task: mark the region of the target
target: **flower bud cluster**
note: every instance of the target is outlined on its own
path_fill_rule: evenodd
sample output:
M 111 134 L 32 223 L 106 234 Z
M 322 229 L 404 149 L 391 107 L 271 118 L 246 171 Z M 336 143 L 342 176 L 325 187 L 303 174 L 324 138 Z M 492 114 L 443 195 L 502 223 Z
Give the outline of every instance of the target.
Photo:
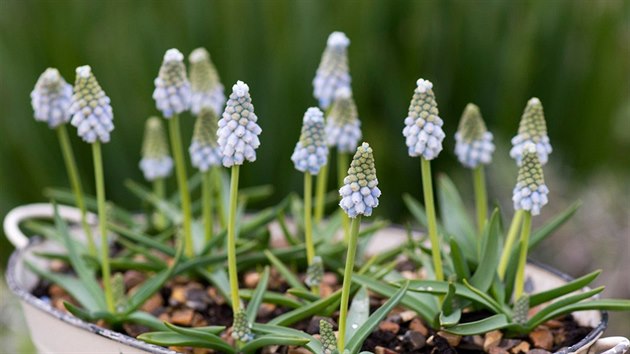
M 465 109 L 460 122 L 458 130 L 455 135 L 456 142 L 455 153 L 462 164 L 466 167 L 471 168 L 475 168 L 480 165 L 486 165 L 491 163 L 492 157 L 495 147 L 492 141 L 493 137 L 492 133 L 488 132 L 482 118 L 478 107 L 473 104 L 468 104 Z
M 99 141 L 104 144 L 110 141 L 110 132 L 114 129 L 113 120 L 113 113 L 109 98 L 100 86 L 92 72 L 90 66 L 87 65 L 76 68 L 76 77 L 72 99 L 72 103 L 69 110 L 72 117 L 71 124 L 77 128 L 77 133 L 85 142 L 92 143 Z
M 218 73 L 210 58 L 208 51 L 204 48 L 197 48 L 189 55 L 190 71 L 191 97 L 191 110 L 193 114 L 198 115 L 204 107 L 208 107 L 214 110 L 218 114 L 222 113 L 226 99 L 224 92 L 224 87 L 221 83 Z
M 143 172 L 145 179 L 149 181 L 167 177 L 171 174 L 173 167 L 173 161 L 169 153 L 168 143 L 161 119 L 154 117 L 150 117 L 145 124 L 145 130 L 142 151 L 142 158 L 140 162 L 140 168 Z
M 193 135 L 192 142 L 189 148 L 189 153 L 191 157 L 192 165 L 203 172 L 207 171 L 210 167 L 220 165 L 222 161 L 221 149 L 218 144 L 217 138 L 218 122 L 218 117 L 213 108 L 203 107 L 200 112 L 195 123 L 194 131 Z
M 231 335 L 233 339 L 246 343 L 255 338 L 252 332 L 251 325 L 248 321 L 246 313 L 244 310 L 239 310 L 234 316 L 232 331 Z
M 72 97 L 72 86 L 66 82 L 57 69 L 49 68 L 41 74 L 31 94 L 31 103 L 34 110 L 34 116 L 37 121 L 47 122 L 50 128 L 55 128 L 60 125 L 67 123 L 70 119 L 69 106 L 70 108 Z
M 369 144 L 364 142 L 357 150 L 354 156 L 349 169 L 348 174 L 344 179 L 344 184 L 339 191 L 342 198 L 339 204 L 351 219 L 360 214 L 370 216 L 374 208 L 378 206 L 378 198 L 381 194 L 378 184 L 374 162 L 372 149 Z
M 328 38 L 327 45 L 313 81 L 314 91 L 314 97 L 319 100 L 319 104 L 322 109 L 328 108 L 332 102 L 335 94 L 338 89 L 344 87 L 349 88 L 351 81 L 348 64 L 347 48 L 351 42 L 343 32 L 332 32 Z
M 419 79 L 410 104 L 407 117 L 404 119 L 405 127 L 403 131 L 408 148 L 408 152 L 411 157 L 415 157 L 420 156 L 427 160 L 431 160 L 437 157 L 442 149 L 442 142 L 445 136 L 444 132 L 442 129 L 443 122 L 439 115 L 436 99 L 432 89 L 433 85 L 429 80 Z
M 532 215 L 538 215 L 541 209 L 548 201 L 548 196 L 549 190 L 545 184 L 542 168 L 538 155 L 533 144 L 529 144 L 525 146 L 521 167 L 520 165 L 516 186 L 513 191 L 513 195 L 514 209 L 530 211 Z
M 178 49 L 170 49 L 164 54 L 163 62 L 160 68 L 158 76 L 154 81 L 155 89 L 153 93 L 153 97 L 156 102 L 157 109 L 160 110 L 165 118 L 169 118 L 174 115 L 179 114 L 189 109 L 191 98 L 191 88 L 186 73 L 186 69 L 183 62 L 184 56 Z
M 327 141 L 329 146 L 335 146 L 339 152 L 351 153 L 355 151 L 362 134 L 360 127 L 361 123 L 358 117 L 357 108 L 353 98 L 352 93 L 349 87 L 343 87 L 338 89 L 335 95 L 335 100 L 326 121 L 326 132 Z
M 510 152 L 510 156 L 516 160 L 520 167 L 524 156 L 525 148 L 528 144 L 534 144 L 541 165 L 545 165 L 548 160 L 548 156 L 552 151 L 552 147 L 547 132 L 547 128 L 542 105 L 540 100 L 534 97 L 529 100 L 523 114 L 520 122 L 518 134 L 511 141 L 513 146 Z
M 291 159 L 294 163 L 296 169 L 302 172 L 308 172 L 314 175 L 318 174 L 322 166 L 327 165 L 328 147 L 325 140 L 324 133 L 324 121 L 323 114 L 317 107 L 311 107 L 305 112 L 300 139 L 296 145 L 293 153 Z

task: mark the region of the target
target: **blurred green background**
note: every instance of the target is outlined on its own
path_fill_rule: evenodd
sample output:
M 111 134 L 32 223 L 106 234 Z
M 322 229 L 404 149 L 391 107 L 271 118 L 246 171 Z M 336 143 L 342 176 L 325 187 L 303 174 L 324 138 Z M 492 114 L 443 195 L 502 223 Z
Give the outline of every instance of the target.
M 553 249 L 544 248 L 539 257 L 573 274 L 605 266 L 600 259 L 618 255 L 624 260 L 610 264 L 613 274 L 626 264 L 630 250 L 630 199 L 627 184 L 630 167 L 630 2 L 619 0 L 584 1 L 554 0 L 528 1 L 306 1 L 176 1 L 122 0 L 32 1 L 0 0 L 0 217 L 17 205 L 44 200 L 42 190 L 47 186 L 67 186 L 66 175 L 55 134 L 32 118 L 29 94 L 39 75 L 48 67 L 57 67 L 69 82 L 74 82 L 74 67 L 88 63 L 112 101 L 116 126 L 111 143 L 103 147 L 108 198 L 133 209 L 140 206 L 123 187 L 124 179 L 142 180 L 138 165 L 144 119 L 157 113 L 152 97 L 153 83 L 165 51 L 174 46 L 186 54 L 200 45 L 209 50 L 228 92 L 236 79 L 248 82 L 263 132 L 257 161 L 242 168 L 241 185 L 273 184 L 277 190 L 271 201 L 278 200 L 289 191 L 301 191 L 302 176 L 293 169 L 290 158 L 306 108 L 315 105 L 311 84 L 329 32 L 343 30 L 351 40 L 349 52 L 353 89 L 363 126 L 364 139 L 373 145 L 383 199 L 377 214 L 401 223 L 407 214 L 399 196 L 406 191 L 420 197 L 420 171 L 418 159 L 408 158 L 401 133 L 408 104 L 419 76 L 433 81 L 441 115 L 445 121 L 445 150 L 434 163 L 434 171 L 445 171 L 454 178 L 465 192 L 470 191 L 468 172 L 459 167 L 452 153 L 457 122 L 467 102 L 478 104 L 500 147 L 495 163 L 489 169 L 491 195 L 510 210 L 509 200 L 516 170 L 507 156 L 509 139 L 515 134 L 524 105 L 532 95 L 542 99 L 554 152 L 546 168 L 557 194 L 549 209 L 559 210 L 578 197 L 586 200 L 581 221 L 593 215 L 593 222 L 578 229 L 587 243 L 604 236 L 598 228 L 589 233 L 588 227 L 601 226 L 612 240 L 596 255 L 588 246 L 582 255 L 571 253 L 576 242 L 568 230 L 559 236 Z M 90 149 L 73 135 L 73 143 L 86 190 L 93 191 Z M 184 141 L 189 141 L 193 120 L 189 114 L 183 115 Z M 630 285 L 621 285 L 612 295 L 630 297 Z M 1 268 L 10 249 L 3 238 Z M 620 278 L 611 278 L 608 282 L 621 283 Z M 566 258 L 553 257 L 566 252 Z M 580 256 L 578 266 L 571 265 Z

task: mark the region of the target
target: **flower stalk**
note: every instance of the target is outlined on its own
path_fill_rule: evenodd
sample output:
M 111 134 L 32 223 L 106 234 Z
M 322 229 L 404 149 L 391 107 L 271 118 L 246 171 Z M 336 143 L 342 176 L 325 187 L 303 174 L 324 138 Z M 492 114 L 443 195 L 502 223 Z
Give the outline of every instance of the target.
M 214 227 L 213 214 L 213 194 L 212 192 L 214 183 L 213 182 L 213 177 L 214 167 L 212 169 L 203 173 L 202 186 L 202 210 L 204 227 L 205 243 L 209 243 L 212 238 L 213 234 Z
M 514 298 L 518 300 L 523 295 L 525 279 L 524 272 L 525 274 L 525 267 L 527 260 L 528 246 L 529 242 L 529 238 L 531 230 L 531 219 L 532 215 L 529 211 L 525 211 L 524 214 L 520 238 L 519 255 L 515 280 L 514 289 Z
M 338 183 L 339 185 L 343 184 L 343 181 L 345 177 L 345 167 L 349 165 L 348 160 L 348 154 L 338 150 L 337 152 L 338 172 Z M 343 235 L 343 239 L 345 244 L 349 244 L 350 232 L 351 227 L 350 226 L 350 221 L 347 215 L 343 214 L 342 215 Z
M 436 280 L 440 281 L 444 281 L 444 276 L 440 248 L 440 244 L 437 231 L 437 222 L 433 192 L 430 161 L 429 161 L 421 157 L 421 166 L 423 190 L 425 207 L 427 215 L 428 229 L 429 236 L 431 243 L 431 247 L 433 266 L 435 274 Z
M 340 310 L 339 321 L 338 342 L 337 346 L 340 353 L 343 353 L 345 346 L 345 336 L 347 324 L 348 310 L 352 275 L 355 262 L 356 252 L 361 219 L 361 215 L 360 215 L 352 219 L 350 229 L 350 233 L 347 246 L 348 248 L 344 272 Z
M 517 238 L 518 232 L 521 226 L 524 212 L 523 210 L 517 210 L 514 215 L 511 222 L 506 239 L 505 245 L 501 255 L 498 270 L 499 279 L 503 280 L 506 272 L 509 261 L 510 256 L 515 242 Z
M 328 172 L 329 168 L 329 164 L 327 163 L 320 168 L 320 172 L 317 176 L 316 183 L 316 192 L 315 203 L 314 220 L 317 225 L 322 221 L 324 215 L 325 207 L 325 197 L 327 186 Z
M 474 168 L 472 172 L 473 176 L 473 181 L 476 209 L 478 232 L 478 237 L 481 238 L 485 225 L 487 218 L 487 196 L 484 166 L 479 166 Z
M 228 233 L 227 243 L 228 267 L 231 300 L 233 312 L 235 314 L 239 312 L 241 308 L 240 302 L 236 255 L 236 218 L 238 195 L 238 186 L 240 165 L 233 165 L 231 169 L 230 196 L 229 213 L 227 229 Z

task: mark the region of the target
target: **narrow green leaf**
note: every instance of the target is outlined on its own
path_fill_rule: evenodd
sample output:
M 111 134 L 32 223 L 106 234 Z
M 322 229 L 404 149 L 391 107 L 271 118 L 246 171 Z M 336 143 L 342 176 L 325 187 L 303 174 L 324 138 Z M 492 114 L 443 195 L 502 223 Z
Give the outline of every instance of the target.
M 443 174 L 439 174 L 437 181 L 437 193 L 440 210 L 440 220 L 447 234 L 457 239 L 459 244 L 462 245 L 462 249 L 467 258 L 474 259 L 476 247 L 475 227 L 470 218 L 459 194 L 456 187 L 447 175 Z
M 310 291 L 300 288 L 289 288 L 286 292 L 289 294 L 301 299 L 305 300 L 310 302 L 319 300 L 321 298 Z
M 411 292 L 417 292 L 442 295 L 446 294 L 448 290 L 448 283 L 432 280 L 411 280 L 409 290 Z M 479 296 L 478 294 L 469 289 L 464 285 L 455 283 L 456 295 L 463 297 L 481 305 L 487 309 L 496 312 L 501 312 L 500 307 L 492 300 L 488 301 L 486 297 Z
M 461 318 L 461 313 L 462 315 L 461 309 L 458 308 L 448 314 L 443 313 L 445 312 L 440 312 L 439 318 L 440 326 L 444 328 L 446 328 L 454 326 L 458 324 Z
M 274 345 L 285 345 L 302 346 L 308 344 L 309 340 L 305 338 L 294 336 L 264 335 L 254 339 L 241 347 L 241 351 L 246 353 L 253 352 L 258 349 L 264 347 Z
M 168 330 L 164 322 L 160 320 L 151 314 L 143 311 L 135 311 L 125 316 L 125 322 L 135 323 L 149 328 L 153 330 L 160 331 L 164 331 Z
M 301 307 L 303 303 L 285 295 L 277 292 L 265 291 L 263 294 L 263 298 L 262 302 L 287 307 L 293 309 Z M 250 300 L 253 295 L 253 289 L 240 289 L 239 292 L 240 297 L 245 300 Z
M 541 227 L 532 233 L 529 243 L 529 248 L 530 250 L 537 246 L 541 242 L 559 228 L 574 215 L 581 206 L 583 202 L 577 201 L 572 204 L 565 210 L 546 223 Z
M 264 294 L 267 288 L 269 277 L 269 268 L 268 266 L 264 268 L 263 274 L 260 279 L 256 288 L 247 306 L 246 312 L 248 323 L 254 323 L 260 306 L 263 300 Z
M 268 250 L 265 250 L 264 253 L 267 258 L 273 265 L 283 277 L 291 287 L 307 290 L 306 288 L 294 274 L 294 273 L 285 266 L 273 253 Z
M 478 321 L 463 323 L 445 329 L 447 332 L 463 336 L 468 335 L 473 335 L 486 333 L 495 330 L 501 329 L 510 326 L 506 316 L 503 314 L 498 314 L 483 319 Z
M 193 336 L 183 334 L 171 331 L 161 331 L 157 332 L 151 332 L 142 334 L 137 337 L 140 340 L 150 343 L 167 347 L 172 346 L 188 346 L 213 349 L 224 352 L 228 354 L 236 354 L 235 350 L 228 344 L 222 340 L 218 342 L 214 341 L 213 342 Z
M 365 286 L 361 286 L 359 290 L 354 296 L 347 314 L 347 323 L 349 324 L 346 329 L 345 337 L 349 341 L 358 330 L 362 326 L 367 322 L 370 313 L 369 298 L 367 289 Z
M 489 221 L 484 229 L 485 246 L 481 251 L 481 257 L 476 270 L 470 281 L 470 283 L 483 292 L 487 291 L 490 287 L 495 277 L 497 270 L 501 252 L 500 245 L 499 212 L 495 208 Z
M 395 292 L 392 297 L 377 310 L 359 327 L 348 341 L 346 347 L 352 354 L 359 351 L 364 341 L 379 324 L 384 317 L 400 302 L 402 301 L 408 288 L 409 284 L 405 283 L 402 287 Z M 350 327 L 352 327 L 353 322 L 349 321 L 351 325 Z
M 142 200 L 147 202 L 162 213 L 174 224 L 181 224 L 182 220 L 182 215 L 178 207 L 166 200 L 160 198 L 150 190 L 132 180 L 126 180 L 124 183 L 127 188 L 135 195 Z
M 319 340 L 316 339 L 312 336 L 302 331 L 296 330 L 292 328 L 272 325 L 268 324 L 253 323 L 253 329 L 255 332 L 287 337 L 300 337 L 309 341 L 304 346 L 312 352 L 316 354 L 321 354 L 323 349 Z
M 493 311 L 498 314 L 501 313 L 508 315 L 510 314 L 505 310 L 501 304 L 497 302 L 487 294 L 479 289 L 475 287 L 471 284 L 464 278 L 463 282 L 466 287 L 480 298 L 481 298 L 485 301 L 482 303 L 490 304 Z
M 149 236 L 137 231 L 132 230 L 122 226 L 112 223 L 108 223 L 108 229 L 116 233 L 121 237 L 123 237 L 131 241 L 145 246 L 149 248 L 158 250 L 163 253 L 169 256 L 175 256 L 175 250 L 171 247 L 170 247 L 165 244 L 160 242 Z
M 450 243 L 451 256 L 453 263 L 454 269 L 458 280 L 465 279 L 470 279 L 470 270 L 459 245 L 456 239 L 451 238 Z
M 334 291 L 334 293 L 327 297 L 311 303 L 304 305 L 289 312 L 283 314 L 271 320 L 269 324 L 284 326 L 288 326 L 305 318 L 316 315 L 324 316 L 328 314 L 325 310 L 331 306 L 339 303 L 341 296 L 341 290 Z
M 225 326 L 210 326 L 190 328 L 177 326 L 167 322 L 164 322 L 165 327 L 174 332 L 187 336 L 194 337 L 205 340 L 209 342 L 221 342 L 229 344 L 225 342 L 219 336 L 225 329 Z
M 57 201 L 63 204 L 75 205 L 76 201 L 76 197 L 74 193 L 68 189 L 58 188 L 46 188 L 43 193 L 46 198 Z M 122 208 L 121 208 L 110 202 L 109 205 L 109 209 L 116 220 L 122 221 L 129 226 L 137 225 L 137 223 L 134 219 L 135 216 L 131 213 Z M 95 197 L 84 194 L 83 197 L 87 209 L 91 211 L 97 211 L 97 201 Z
M 551 300 L 555 299 L 572 292 L 581 289 L 589 284 L 598 277 L 602 270 L 597 270 L 563 285 L 549 290 L 534 294 L 530 295 L 529 304 L 530 308 Z
M 206 269 L 197 269 L 197 272 L 207 279 L 208 281 L 216 287 L 219 292 L 229 304 L 231 304 L 230 287 L 229 280 L 225 269 L 221 268 L 219 269 L 215 269 L 211 272 Z
M 531 330 L 535 328 L 538 325 L 545 322 L 549 319 L 556 317 L 558 312 L 562 312 L 561 309 L 568 306 L 589 298 L 603 291 L 605 287 L 601 286 L 592 290 L 581 292 L 561 298 L 545 307 L 534 315 L 529 319 L 526 326 Z

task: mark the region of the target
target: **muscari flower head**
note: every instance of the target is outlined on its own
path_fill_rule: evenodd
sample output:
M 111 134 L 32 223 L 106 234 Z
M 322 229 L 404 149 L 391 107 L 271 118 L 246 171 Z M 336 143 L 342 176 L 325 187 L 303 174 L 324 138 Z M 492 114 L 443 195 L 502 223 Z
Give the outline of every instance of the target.
M 317 286 L 320 284 L 323 277 L 324 272 L 324 268 L 322 258 L 319 256 L 314 256 L 312 263 L 308 267 L 306 276 L 305 280 L 305 284 L 310 287 Z
M 334 102 L 327 119 L 326 124 L 326 134 L 328 145 L 337 147 L 338 151 L 350 153 L 356 150 L 358 143 L 362 136 L 360 127 L 361 123 L 358 117 L 357 108 L 352 96 L 352 93 L 349 87 L 343 87 L 336 90 Z
M 191 99 L 191 111 L 197 116 L 203 107 L 208 107 L 213 109 L 217 114 L 223 111 L 226 99 L 224 92 L 224 87 L 221 83 L 218 73 L 210 58 L 208 51 L 204 48 L 196 48 L 189 56 L 190 69 Z
M 296 169 L 302 172 L 308 172 L 314 175 L 318 174 L 321 167 L 327 164 L 328 147 L 325 141 L 324 133 L 324 122 L 323 113 L 317 107 L 311 107 L 306 112 L 304 116 L 300 139 L 296 145 L 293 153 L 291 159 L 294 163 Z
M 218 119 L 217 115 L 212 108 L 203 107 L 200 112 L 195 123 L 193 136 L 189 151 L 191 157 L 192 165 L 203 172 L 207 171 L 211 166 L 221 165 L 221 151 L 217 141 Z
M 320 331 L 319 329 L 324 354 L 331 354 L 337 350 L 337 341 L 336 337 L 334 333 L 332 324 L 322 318 L 319 323 L 320 327 Z
M 67 123 L 70 119 L 69 108 L 71 104 L 72 94 L 72 86 L 66 82 L 57 69 L 53 68 L 48 68 L 45 72 L 41 74 L 31 94 L 31 103 L 34 110 L 34 116 L 37 121 L 47 122 L 50 128 L 55 128 L 60 125 Z
M 524 147 L 524 152 L 521 166 L 520 166 L 516 185 L 513 191 L 513 195 L 514 209 L 530 211 L 532 215 L 538 215 L 541 209 L 548 201 L 547 195 L 550 192 L 545 184 L 542 167 L 534 145 L 530 143 Z
M 347 48 L 350 42 L 347 36 L 342 32 L 332 32 L 328 38 L 327 45 L 313 81 L 314 91 L 314 96 L 319 102 L 320 107 L 324 109 L 328 108 L 332 101 L 337 90 L 342 87 L 350 87 L 351 78 L 349 73 L 347 53 Z
M 236 340 L 243 342 L 247 342 L 251 341 L 254 337 L 251 328 L 251 324 L 248 322 L 246 312 L 243 310 L 239 310 L 234 316 L 232 331 L 231 336 Z
M 259 148 L 260 142 L 258 137 L 262 130 L 256 122 L 258 118 L 254 112 L 254 107 L 251 101 L 248 85 L 241 81 L 237 81 L 237 83 L 232 87 L 233 91 L 230 95 L 221 119 L 219 121 L 219 128 L 217 132 L 218 141 L 223 159 L 223 165 L 226 167 L 243 164 L 244 160 L 252 161 L 256 161 L 256 154 L 255 149 Z
M 169 150 L 165 132 L 162 123 L 160 119 L 156 117 L 151 117 L 146 122 L 145 127 L 144 138 L 142 148 L 142 158 L 139 165 L 143 173 L 146 180 L 151 181 L 161 178 L 167 177 L 171 174 L 173 166 L 173 161 L 169 154 Z
M 518 134 L 512 140 L 513 147 L 510 151 L 510 156 L 516 160 L 518 165 L 521 166 L 524 155 L 525 146 L 528 144 L 534 144 L 539 160 L 542 165 L 546 164 L 548 160 L 548 156 L 552 151 L 549 138 L 547 134 L 547 128 L 542 105 L 539 99 L 534 97 L 529 100 L 523 114 L 520 122 Z
M 372 150 L 368 143 L 364 142 L 361 146 L 357 148 L 347 175 L 344 179 L 344 184 L 339 191 L 342 198 L 339 204 L 351 219 L 360 214 L 367 216 L 371 215 L 373 208 L 378 207 L 378 198 L 381 194 L 381 190 L 377 187 L 378 183 L 376 175 Z
M 184 56 L 178 49 L 169 49 L 165 54 L 162 64 L 160 68 L 158 77 L 154 80 L 155 88 L 153 96 L 156 102 L 157 109 L 160 110 L 165 118 L 169 118 L 174 115 L 179 114 L 189 109 L 191 98 L 191 91 L 190 84 L 187 77 L 185 66 L 183 62 Z
M 76 77 L 70 110 L 71 117 L 71 124 L 77 128 L 77 133 L 85 142 L 92 143 L 99 141 L 104 144 L 110 141 L 110 132 L 114 129 L 113 120 L 113 113 L 109 98 L 100 86 L 92 72 L 90 66 L 87 65 L 76 68 Z
M 410 104 L 407 117 L 405 119 L 405 127 L 403 131 L 408 148 L 408 152 L 411 157 L 415 157 L 420 156 L 427 160 L 431 160 L 437 157 L 442 149 L 442 142 L 445 136 L 442 128 L 443 122 L 439 115 L 436 99 L 432 89 L 433 85 L 429 80 L 419 79 Z
M 456 142 L 455 153 L 460 161 L 465 167 L 474 168 L 482 164 L 490 164 L 492 160 L 492 154 L 496 148 L 492 142 L 493 138 L 492 133 L 488 132 L 478 107 L 470 102 L 465 109 L 459 124 L 458 130 L 455 135 Z

